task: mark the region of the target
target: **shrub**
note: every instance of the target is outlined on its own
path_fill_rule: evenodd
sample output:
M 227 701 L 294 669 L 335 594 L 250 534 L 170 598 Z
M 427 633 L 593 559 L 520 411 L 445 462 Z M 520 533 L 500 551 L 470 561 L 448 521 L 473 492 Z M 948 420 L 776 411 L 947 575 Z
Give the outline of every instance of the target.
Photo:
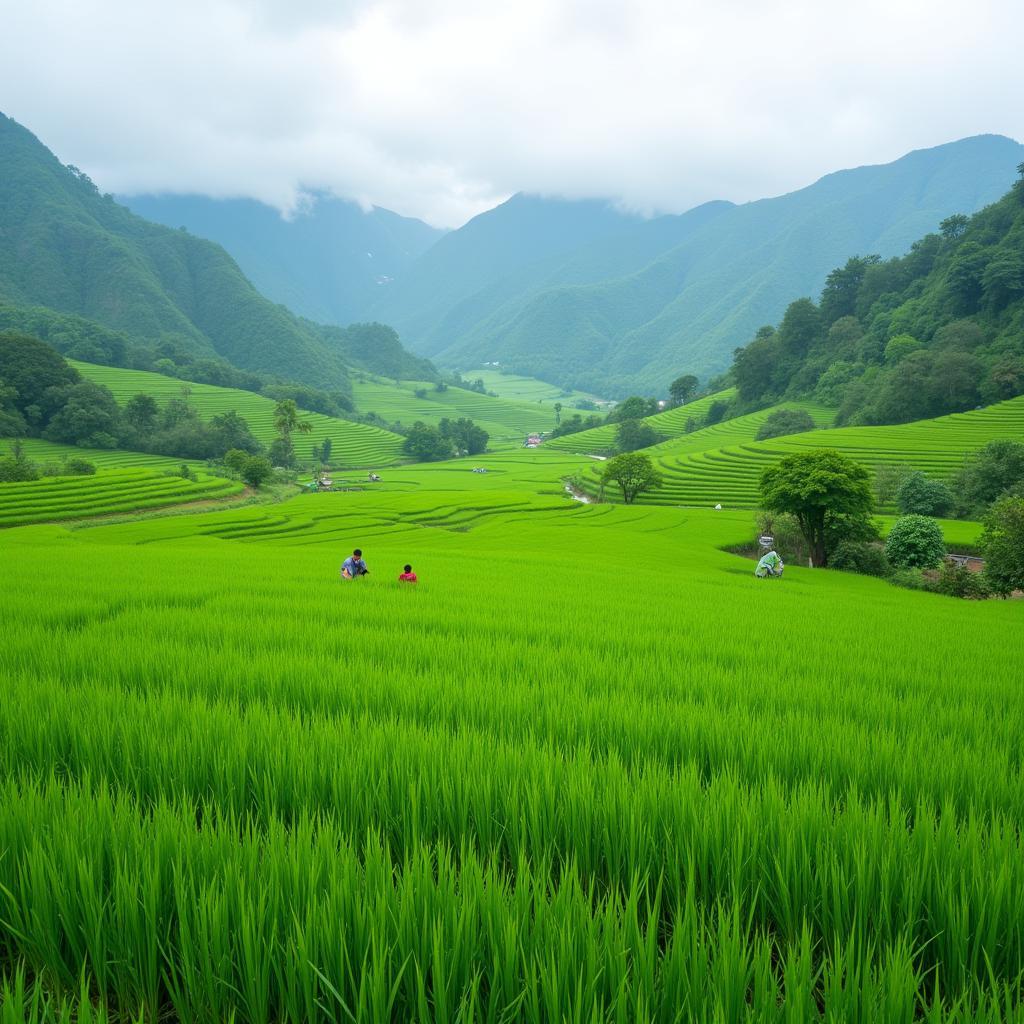
M 83 458 L 77 457 L 72 457 L 67 460 L 64 465 L 64 472 L 70 475 L 78 475 L 83 476 L 96 474 L 96 465 Z
M 0 482 L 24 482 L 39 479 L 39 473 L 33 464 L 22 458 L 3 456 L 0 459 Z
M 920 569 L 907 567 L 893 569 L 886 578 L 891 584 L 908 589 L 917 590 L 925 589 L 925 580 L 923 574 Z
M 829 568 L 873 576 L 885 576 L 891 569 L 884 550 L 880 545 L 842 539 L 837 545 L 829 559 Z
M 990 596 L 991 590 L 983 573 L 973 572 L 965 566 L 950 562 L 945 562 L 938 578 L 929 588 L 939 593 L 954 597 L 972 599 L 982 599 Z
M 998 498 L 1024 482 L 1024 444 L 1006 439 L 990 442 L 978 451 L 966 457 L 963 466 L 954 483 L 959 513 L 967 515 L 980 513 Z
M 909 515 L 900 518 L 894 525 L 886 541 L 885 554 L 893 566 L 899 568 L 930 568 L 940 564 L 945 554 L 945 546 L 940 525 L 933 519 L 919 515 Z
M 900 512 L 905 515 L 912 514 L 943 517 L 949 514 L 954 504 L 954 496 L 949 487 L 940 481 L 931 479 L 919 471 L 913 471 L 904 479 L 897 492 L 897 504 Z
M 779 409 L 767 417 L 756 434 L 756 440 L 761 440 L 804 432 L 815 429 L 815 424 L 811 416 L 805 411 L 801 410 Z

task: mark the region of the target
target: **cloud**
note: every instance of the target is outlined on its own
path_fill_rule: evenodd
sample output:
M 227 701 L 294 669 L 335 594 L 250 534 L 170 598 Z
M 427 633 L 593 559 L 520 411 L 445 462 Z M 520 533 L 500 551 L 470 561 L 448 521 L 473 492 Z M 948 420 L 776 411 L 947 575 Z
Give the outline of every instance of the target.
M 864 0 L 857 5 L 816 0 L 694 2 L 690 0 L 476 0 L 178 0 L 173 4 L 148 0 L 1 0 L 5 28 L 0 37 L 0 108 L 36 132 L 61 158 L 84 168 L 105 191 L 179 191 L 252 196 L 289 211 L 305 189 L 324 189 L 451 227 L 518 190 L 572 197 L 607 197 L 635 210 L 678 212 L 710 198 L 748 200 L 797 188 L 836 168 L 892 160 L 909 150 L 987 131 L 1024 138 L 1024 109 L 1017 84 L 1024 13 L 1014 0 Z

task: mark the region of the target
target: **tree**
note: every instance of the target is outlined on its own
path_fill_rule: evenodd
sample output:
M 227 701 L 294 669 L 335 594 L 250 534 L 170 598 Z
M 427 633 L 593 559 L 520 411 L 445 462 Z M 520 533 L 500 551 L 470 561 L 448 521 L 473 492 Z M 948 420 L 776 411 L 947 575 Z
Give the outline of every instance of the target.
M 993 592 L 1005 597 L 1015 590 L 1024 590 L 1024 497 L 1005 497 L 996 502 L 989 511 L 984 521 L 984 529 L 980 543 L 986 562 L 984 574 Z
M 978 451 L 967 456 L 961 469 L 955 478 L 953 490 L 957 497 L 957 511 L 961 514 L 977 514 L 982 512 L 999 497 L 1024 483 L 1024 443 L 1008 440 L 996 440 L 989 443 Z
M 729 402 L 722 400 L 717 400 L 711 403 L 705 416 L 704 423 L 705 426 L 711 426 L 723 420 L 726 416 L 729 410 Z
M 222 461 L 228 468 L 241 475 L 244 468 L 250 457 L 250 453 L 240 449 L 231 449 L 224 454 Z
M 153 430 L 156 423 L 159 410 L 156 400 L 148 394 L 139 393 L 132 396 L 125 405 L 123 412 L 125 421 L 141 433 L 148 433 Z
M 467 454 L 479 454 L 485 452 L 489 438 L 489 434 L 467 417 L 462 417 L 454 421 L 444 417 L 437 426 L 442 437 L 448 439 L 454 446 L 457 452 L 461 451 Z
M 832 449 L 816 449 L 811 451 L 787 456 L 763 471 L 760 480 L 762 505 L 769 511 L 794 514 L 810 550 L 812 566 L 823 567 L 827 565 L 830 543 L 836 543 L 845 536 L 870 531 L 870 518 L 874 502 L 866 469 Z
M 270 462 L 266 457 L 257 455 L 246 456 L 245 460 L 241 465 L 240 474 L 243 480 L 255 489 L 258 489 L 260 485 L 273 475 L 273 469 Z
M 120 411 L 115 399 L 108 389 L 89 381 L 82 381 L 60 389 L 63 400 L 59 410 L 51 418 L 43 435 L 49 440 L 93 447 L 112 448 L 116 446 Z
M 561 420 L 561 414 L 563 406 L 561 402 L 555 402 L 553 406 L 555 412 L 556 418 L 556 425 L 560 424 Z
M 630 396 L 616 406 L 608 416 L 608 422 L 618 422 L 629 419 L 641 419 L 657 412 L 658 408 L 656 400 L 639 396 Z
M 279 435 L 290 440 L 292 432 L 307 434 L 311 432 L 313 426 L 307 421 L 299 420 L 298 411 L 295 401 L 291 399 L 283 399 L 276 403 L 274 413 L 274 426 Z
M 0 380 L 15 393 L 9 396 L 9 401 L 30 427 L 38 431 L 45 427 L 50 417 L 63 403 L 63 389 L 81 380 L 80 376 L 52 347 L 22 332 L 4 331 L 0 333 Z
M 696 389 L 699 382 L 697 377 L 691 374 L 687 374 L 679 377 L 672 381 L 669 387 L 669 391 L 672 402 L 675 406 L 680 406 L 685 404 L 689 401 Z
M 769 415 L 762 424 L 756 435 L 756 440 L 762 440 L 804 432 L 815 429 L 815 424 L 810 414 L 803 410 L 779 409 Z
M 969 219 L 966 215 L 960 214 L 953 214 L 940 222 L 940 229 L 943 238 L 948 241 L 955 241 L 962 237 L 969 223 Z
M 898 519 L 892 528 L 885 544 L 885 554 L 892 565 L 901 568 L 931 568 L 940 564 L 945 556 L 945 545 L 941 528 L 936 520 L 922 515 L 907 515 Z
M 620 421 L 616 430 L 616 448 L 623 453 L 635 451 L 658 443 L 661 437 L 650 425 L 641 420 L 632 419 Z
M 908 476 L 915 472 L 909 465 L 903 464 L 884 463 L 876 466 L 875 470 L 874 491 L 878 505 L 887 505 L 895 501 L 900 488 Z
M 631 504 L 639 494 L 660 487 L 662 482 L 661 475 L 654 467 L 648 455 L 640 453 L 628 453 L 616 456 L 608 461 L 602 474 L 602 484 L 615 483 L 621 488 L 624 503 Z
M 438 461 L 450 458 L 454 455 L 454 445 L 450 439 L 443 436 L 438 428 L 417 421 L 410 430 L 403 445 L 403 451 L 417 461 Z
M 320 448 L 319 456 L 321 463 L 328 464 L 330 461 L 332 450 L 332 441 L 329 437 L 324 439 Z
M 213 417 L 207 426 L 213 437 L 216 455 L 231 449 L 241 449 L 256 455 L 262 446 L 251 432 L 246 420 L 234 410 L 228 411 Z
M 940 481 L 931 479 L 919 471 L 913 471 L 904 479 L 897 492 L 897 505 L 901 513 L 905 515 L 914 514 L 918 515 L 943 517 L 949 514 L 954 504 L 954 495 L 947 485 Z

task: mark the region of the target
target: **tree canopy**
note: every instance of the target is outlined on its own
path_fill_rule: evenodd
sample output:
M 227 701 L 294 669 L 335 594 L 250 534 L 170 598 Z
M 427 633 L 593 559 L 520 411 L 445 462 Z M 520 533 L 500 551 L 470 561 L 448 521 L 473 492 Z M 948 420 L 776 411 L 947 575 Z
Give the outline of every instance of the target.
M 616 456 L 607 462 L 602 473 L 602 482 L 606 484 L 611 483 L 617 484 L 621 491 L 624 503 L 631 504 L 640 493 L 661 487 L 662 478 L 647 455 L 635 452 Z
M 844 534 L 852 536 L 860 532 L 868 523 L 874 504 L 868 470 L 832 449 L 817 449 L 787 456 L 763 471 L 760 479 L 762 504 L 768 511 L 791 514 L 796 518 L 811 553 L 812 564 L 817 567 L 827 566 L 830 542 L 837 542 Z

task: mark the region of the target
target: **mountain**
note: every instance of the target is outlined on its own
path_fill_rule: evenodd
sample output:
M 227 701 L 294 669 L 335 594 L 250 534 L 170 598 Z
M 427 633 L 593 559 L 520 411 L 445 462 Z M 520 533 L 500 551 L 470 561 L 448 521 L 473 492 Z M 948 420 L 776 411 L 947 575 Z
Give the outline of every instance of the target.
M 820 291 L 830 270 L 855 253 L 895 256 L 952 213 L 972 213 L 1001 196 L 1024 156 L 1024 147 L 1006 137 L 985 135 L 911 153 L 892 163 L 836 172 L 794 193 L 740 205 L 715 202 L 680 215 L 641 220 L 598 202 L 575 202 L 518 196 L 442 238 L 382 293 L 374 315 L 397 326 L 409 347 L 462 370 L 496 360 L 513 370 L 571 386 L 620 395 L 636 390 L 663 392 L 669 380 L 684 370 L 707 377 L 728 367 L 733 349 L 746 343 L 761 324 L 777 321 L 794 297 Z
M 321 193 L 310 195 L 293 217 L 285 220 L 277 210 L 252 199 L 218 199 L 189 195 L 143 195 L 118 197 L 129 208 L 141 217 L 174 228 L 183 227 L 193 234 L 215 241 L 227 250 L 258 289 L 269 298 L 310 319 L 342 325 L 363 318 L 382 287 L 405 272 L 413 261 L 445 234 L 415 218 L 406 218 L 380 207 L 364 211 L 356 203 Z
M 1024 166 L 1018 180 L 1002 198 L 970 217 L 952 217 L 942 223 L 941 232 L 924 235 L 905 256 L 884 261 L 853 257 L 829 274 L 817 305 L 806 297 L 791 302 L 777 329 L 763 328 L 749 345 L 736 352 L 730 375 L 738 387 L 738 408 L 756 408 L 786 398 L 808 398 L 838 408 L 838 423 L 871 424 L 901 423 L 969 410 L 1024 394 Z
M 39 320 L 49 310 L 60 316 L 72 315 L 123 334 L 130 341 L 197 356 L 219 356 L 237 367 L 348 393 L 349 362 L 374 370 L 373 359 L 366 356 L 364 339 L 322 329 L 263 297 L 218 244 L 144 220 L 101 193 L 82 172 L 64 165 L 28 130 L 0 113 L 0 302 L 12 317 Z M 389 367 L 395 360 L 391 335 L 387 336 Z M 345 357 L 349 350 L 361 351 L 357 361 Z M 409 359 L 418 370 L 423 361 Z

